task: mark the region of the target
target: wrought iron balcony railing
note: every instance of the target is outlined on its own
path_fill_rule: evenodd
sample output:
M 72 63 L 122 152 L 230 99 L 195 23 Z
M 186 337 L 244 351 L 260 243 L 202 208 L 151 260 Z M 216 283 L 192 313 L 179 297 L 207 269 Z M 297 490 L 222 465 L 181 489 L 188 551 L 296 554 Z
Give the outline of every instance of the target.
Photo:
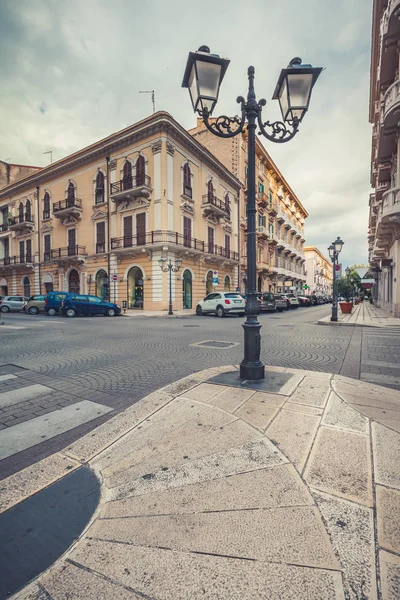
M 227 200 L 221 200 L 215 197 L 208 194 L 202 195 L 202 203 L 203 207 L 210 206 L 211 208 L 215 208 L 219 212 L 221 212 L 230 217 L 230 213 L 231 211 L 230 206 L 230 202 Z
M 62 258 L 66 258 L 74 256 L 83 256 L 87 255 L 85 246 L 75 245 L 70 246 L 61 248 L 53 249 L 50 251 L 50 255 L 51 259 L 56 260 Z
M 11 216 L 9 217 L 8 222 L 8 223 L 10 227 L 21 224 L 19 225 L 27 224 L 32 225 L 34 221 L 32 215 L 28 214 L 22 214 L 24 215 Z
M 111 250 L 122 250 L 125 248 L 130 248 L 140 246 L 146 246 L 162 244 L 170 244 L 184 247 L 190 249 L 208 254 L 212 254 L 233 260 L 239 260 L 239 256 L 237 252 L 231 251 L 230 248 L 226 248 L 175 232 L 158 230 L 145 233 L 111 239 Z
M 144 186 L 145 187 L 151 188 L 151 178 L 146 175 L 141 175 L 137 176 L 132 176 L 110 184 L 110 195 L 119 194 L 120 192 L 132 190 L 138 187 Z
M 82 209 L 82 200 L 78 198 L 67 198 L 65 199 L 57 202 L 53 204 L 53 213 L 55 213 L 68 209 Z

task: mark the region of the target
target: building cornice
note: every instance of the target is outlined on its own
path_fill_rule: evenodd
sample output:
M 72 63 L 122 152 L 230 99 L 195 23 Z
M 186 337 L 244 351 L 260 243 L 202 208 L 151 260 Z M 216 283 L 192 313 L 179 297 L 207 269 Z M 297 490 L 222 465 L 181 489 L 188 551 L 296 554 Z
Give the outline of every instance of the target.
M 304 253 L 310 252 L 309 253 L 315 252 L 313 253 L 315 253 L 331 267 L 333 267 L 332 263 L 329 258 L 326 258 L 318 248 L 314 246 L 305 246 L 303 249 Z
M 215 173 L 238 191 L 241 187 L 240 181 L 211 153 L 181 127 L 169 113 L 161 111 L 125 129 L 115 133 L 56 162 L 0 190 L 0 199 L 2 199 L 22 193 L 25 189 L 43 185 L 61 175 L 68 173 L 87 164 L 116 152 L 127 146 L 156 135 L 166 134 L 173 138 L 193 153 L 201 157 L 202 161 L 210 167 Z

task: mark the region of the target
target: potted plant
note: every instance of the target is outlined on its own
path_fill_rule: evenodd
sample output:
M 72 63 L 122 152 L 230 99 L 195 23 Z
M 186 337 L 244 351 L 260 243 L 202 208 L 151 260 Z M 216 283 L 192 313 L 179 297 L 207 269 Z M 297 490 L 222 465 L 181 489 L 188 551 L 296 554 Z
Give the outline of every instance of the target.
M 339 305 L 342 313 L 345 314 L 350 314 L 352 313 L 353 303 L 348 301 L 341 301 L 343 302 L 339 302 Z

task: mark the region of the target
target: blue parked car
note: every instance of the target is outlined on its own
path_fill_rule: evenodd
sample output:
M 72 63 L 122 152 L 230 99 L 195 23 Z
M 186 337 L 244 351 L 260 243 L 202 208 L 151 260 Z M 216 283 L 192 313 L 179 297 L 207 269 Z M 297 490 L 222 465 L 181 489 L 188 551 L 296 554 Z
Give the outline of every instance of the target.
M 56 315 L 60 310 L 62 301 L 68 296 L 69 292 L 63 291 L 49 291 L 45 300 L 44 311 L 50 316 Z
M 77 315 L 103 315 L 112 317 L 121 314 L 121 308 L 119 305 L 105 301 L 96 296 L 72 293 L 68 293 L 62 302 L 61 307 L 61 311 L 68 317 L 73 317 Z

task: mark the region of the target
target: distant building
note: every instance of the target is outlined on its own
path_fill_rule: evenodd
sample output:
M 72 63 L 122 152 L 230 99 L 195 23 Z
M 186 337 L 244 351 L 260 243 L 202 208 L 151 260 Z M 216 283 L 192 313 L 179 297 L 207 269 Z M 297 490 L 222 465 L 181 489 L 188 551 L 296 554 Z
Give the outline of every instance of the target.
M 304 228 L 308 213 L 282 174 L 261 142 L 256 137 L 256 224 L 257 246 L 256 253 L 257 291 L 285 292 L 302 290 L 305 280 L 304 266 L 305 258 L 303 247 L 305 241 Z M 242 185 L 240 196 L 240 272 L 239 285 L 242 292 L 246 291 L 247 281 L 247 221 L 246 217 L 247 195 L 247 133 L 242 133 L 230 139 L 220 139 L 207 130 L 202 119 L 197 119 L 197 126 L 188 131 L 210 151 L 238 178 Z
M 307 295 L 313 294 L 320 295 L 332 295 L 333 273 L 333 266 L 329 259 L 322 254 L 319 249 L 314 246 L 306 246 L 304 249 L 306 260 L 306 283 L 308 286 Z
M 1 189 L 22 179 L 42 169 L 41 167 L 29 166 L 26 165 L 12 164 L 0 160 L 0 189 Z
M 399 122 L 400 96 L 399 57 L 400 37 L 399 0 L 374 0 L 373 7 L 370 96 L 370 104 L 369 119 L 373 126 L 371 166 L 371 184 L 374 190 L 369 199 L 370 212 L 368 237 L 369 245 L 369 261 L 374 270 L 376 281 L 373 291 L 373 296 L 377 305 L 387 309 L 395 316 L 400 316 L 400 168 L 399 164 L 400 154 L 400 127 Z

